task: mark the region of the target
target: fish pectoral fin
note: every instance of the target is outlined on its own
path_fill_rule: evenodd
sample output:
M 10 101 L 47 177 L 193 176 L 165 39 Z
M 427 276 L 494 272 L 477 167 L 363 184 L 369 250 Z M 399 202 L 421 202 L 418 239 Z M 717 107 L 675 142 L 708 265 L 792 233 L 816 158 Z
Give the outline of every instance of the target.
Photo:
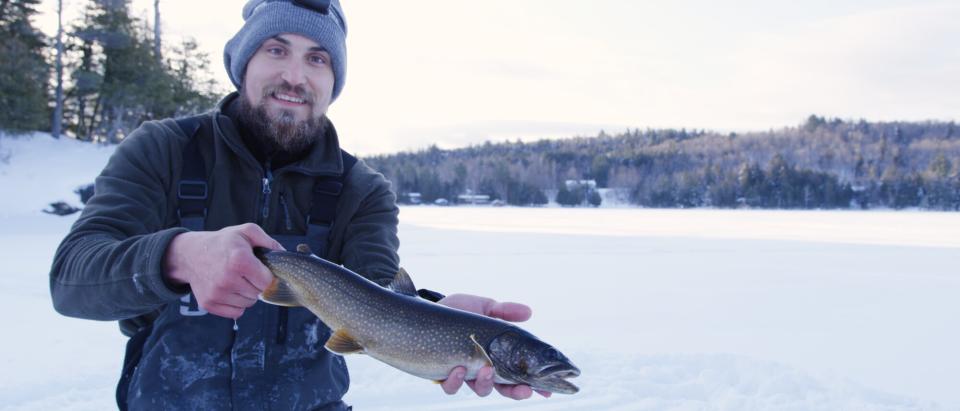
M 477 353 L 481 355 L 489 366 L 493 366 L 493 363 L 486 351 L 483 347 L 477 340 L 474 334 L 471 334 L 470 337 L 471 341 L 473 342 L 476 349 Z
M 260 300 L 271 304 L 290 307 L 299 307 L 303 305 L 299 301 L 297 296 L 287 283 L 278 277 L 274 277 L 273 281 L 259 296 Z
M 325 342 L 325 347 L 332 352 L 342 355 L 354 353 L 362 353 L 364 349 L 354 338 L 349 332 L 344 329 L 339 329 Z
M 311 249 L 308 244 L 302 243 L 301 243 L 297 245 L 296 250 L 298 253 L 307 254 L 309 255 L 313 253 Z
M 387 286 L 387 288 L 401 294 L 415 297 L 418 296 L 417 291 L 408 273 L 401 267 L 392 281 Z

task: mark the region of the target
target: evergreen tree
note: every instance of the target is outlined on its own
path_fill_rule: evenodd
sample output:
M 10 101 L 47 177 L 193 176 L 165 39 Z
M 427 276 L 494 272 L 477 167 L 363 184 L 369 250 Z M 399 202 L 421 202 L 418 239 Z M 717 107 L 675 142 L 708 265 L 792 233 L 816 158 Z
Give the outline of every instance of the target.
M 577 196 L 575 193 L 576 190 L 568 190 L 565 186 L 561 186 L 555 199 L 558 204 L 562 206 L 577 206 L 581 204 L 582 198 Z
M 211 80 L 203 80 L 208 63 L 207 57 L 197 52 L 196 44 L 190 41 L 167 51 L 172 58 L 164 59 L 157 55 L 156 43 L 146 25 L 129 14 L 129 0 L 93 0 L 86 9 L 82 23 L 74 30 L 71 50 L 77 54 L 73 75 L 73 87 L 68 94 L 71 100 L 67 106 L 72 129 L 80 139 L 117 142 L 144 121 L 185 115 L 208 109 L 216 102 Z
M 57 4 L 57 18 L 58 22 L 57 33 L 55 39 L 55 82 L 54 105 L 54 112 L 52 117 L 51 134 L 53 138 L 59 138 L 63 130 L 63 107 L 64 103 L 63 84 L 63 56 L 64 52 L 63 35 L 63 0 L 58 0 Z
M 960 137 L 953 131 L 954 123 L 869 123 L 863 120 L 852 122 L 813 116 L 805 124 L 776 131 L 722 134 L 696 130 L 629 130 L 623 134 L 522 143 L 484 144 L 457 150 L 432 149 L 421 153 L 406 153 L 365 159 L 389 177 L 402 193 L 419 184 L 407 177 L 423 169 L 436 170 L 437 182 L 460 191 L 466 189 L 500 198 L 511 204 L 529 204 L 526 185 L 542 190 L 557 189 L 557 202 L 564 205 L 585 205 L 591 190 L 562 183 L 567 180 L 596 179 L 599 186 L 628 191 L 631 202 L 647 207 L 756 207 L 777 208 L 922 207 L 945 210 L 956 209 L 960 200 Z
M 598 191 L 596 190 L 591 190 L 587 197 L 587 202 L 594 207 L 598 207 L 602 204 L 602 199 Z
M 40 4 L 41 0 L 1 0 L 0 5 L 0 58 L 3 62 L 0 66 L 0 128 L 19 131 L 38 130 L 49 130 L 51 115 L 48 106 L 48 87 L 50 75 L 49 66 L 44 57 L 44 50 L 47 45 L 47 38 L 32 25 L 31 18 L 37 13 L 36 6 Z

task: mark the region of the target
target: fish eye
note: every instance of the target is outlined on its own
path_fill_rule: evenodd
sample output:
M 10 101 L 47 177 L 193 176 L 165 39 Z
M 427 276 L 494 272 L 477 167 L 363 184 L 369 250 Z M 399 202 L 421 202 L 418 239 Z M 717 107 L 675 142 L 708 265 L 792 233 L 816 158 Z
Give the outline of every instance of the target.
M 544 349 L 542 353 L 543 358 L 547 360 L 558 360 L 562 357 L 558 350 L 552 347 L 547 347 L 549 348 Z

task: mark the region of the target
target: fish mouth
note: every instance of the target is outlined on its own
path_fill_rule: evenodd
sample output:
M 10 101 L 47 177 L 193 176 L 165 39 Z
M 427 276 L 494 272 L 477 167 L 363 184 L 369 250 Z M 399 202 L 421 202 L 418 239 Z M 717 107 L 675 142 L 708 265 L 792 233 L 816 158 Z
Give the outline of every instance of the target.
M 576 394 L 580 389 L 566 379 L 580 376 L 580 371 L 577 367 L 567 363 L 560 363 L 558 364 L 552 364 L 541 368 L 529 382 L 529 385 L 535 389 L 564 394 Z
M 580 371 L 575 365 L 564 363 L 547 365 L 534 374 L 539 378 L 558 378 L 563 379 L 576 377 L 580 375 Z

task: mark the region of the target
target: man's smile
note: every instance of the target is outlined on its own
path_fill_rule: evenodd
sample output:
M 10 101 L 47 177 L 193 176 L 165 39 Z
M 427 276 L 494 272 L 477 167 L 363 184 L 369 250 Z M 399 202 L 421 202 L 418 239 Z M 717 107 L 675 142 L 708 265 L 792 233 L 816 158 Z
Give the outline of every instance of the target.
M 294 95 L 284 93 L 280 92 L 275 92 L 270 94 L 274 100 L 279 101 L 282 105 L 297 106 L 302 106 L 307 104 L 307 100 Z

